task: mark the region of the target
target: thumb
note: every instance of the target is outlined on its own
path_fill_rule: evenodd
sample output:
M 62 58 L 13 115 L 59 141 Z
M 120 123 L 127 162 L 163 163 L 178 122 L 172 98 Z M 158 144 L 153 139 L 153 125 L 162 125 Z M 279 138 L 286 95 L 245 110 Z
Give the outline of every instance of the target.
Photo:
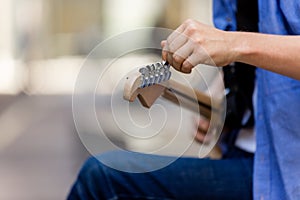
M 162 50 L 164 48 L 166 44 L 166 40 L 162 40 L 161 43 Z

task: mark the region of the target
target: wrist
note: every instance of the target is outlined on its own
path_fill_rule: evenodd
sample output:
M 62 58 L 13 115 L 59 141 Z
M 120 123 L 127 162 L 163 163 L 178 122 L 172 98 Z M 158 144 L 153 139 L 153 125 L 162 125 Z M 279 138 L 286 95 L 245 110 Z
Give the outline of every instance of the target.
M 228 39 L 230 47 L 229 49 L 231 57 L 232 57 L 232 62 L 246 62 L 246 58 L 254 53 L 252 47 L 251 49 L 250 43 L 249 41 L 252 34 L 253 33 L 239 32 L 228 32 L 228 35 L 229 39 Z

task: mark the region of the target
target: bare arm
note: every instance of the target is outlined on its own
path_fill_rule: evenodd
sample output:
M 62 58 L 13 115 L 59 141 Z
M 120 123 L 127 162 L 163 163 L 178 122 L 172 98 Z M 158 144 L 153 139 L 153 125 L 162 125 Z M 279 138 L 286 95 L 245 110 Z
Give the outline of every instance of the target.
M 193 67 L 199 64 L 205 64 L 217 66 L 224 66 L 232 62 L 241 62 L 249 64 L 271 71 L 300 80 L 300 36 L 286 36 L 270 35 L 257 33 L 235 32 L 228 32 L 219 30 L 207 25 L 198 22 L 194 20 L 187 20 L 172 33 L 167 39 L 168 40 L 162 42 L 163 51 L 162 54 L 163 59 L 168 61 L 174 68 L 185 73 L 190 73 Z
M 300 36 L 288 36 L 270 35 L 264 34 L 242 33 L 233 33 L 229 33 L 233 39 L 233 45 L 235 49 L 236 53 L 235 61 L 243 62 L 271 71 L 294 78 L 300 80 Z

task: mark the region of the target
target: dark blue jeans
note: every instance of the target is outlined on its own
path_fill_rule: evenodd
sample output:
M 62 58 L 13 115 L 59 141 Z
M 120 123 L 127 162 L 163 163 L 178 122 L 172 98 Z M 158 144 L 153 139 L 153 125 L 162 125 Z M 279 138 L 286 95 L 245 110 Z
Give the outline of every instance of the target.
M 226 159 L 216 160 L 209 159 L 187 158 L 183 157 L 178 159 L 171 164 L 161 169 L 155 171 L 142 173 L 131 173 L 119 171 L 111 168 L 103 164 L 93 157 L 87 160 L 80 172 L 78 178 L 73 186 L 68 197 L 69 200 L 82 199 L 156 199 L 210 199 L 208 200 L 217 199 L 252 199 L 252 184 L 253 162 L 253 155 L 236 151 L 232 151 Z M 99 155 L 99 159 L 108 159 L 116 165 L 126 165 L 129 167 L 143 168 L 148 169 L 148 160 L 160 162 L 164 159 L 168 159 L 168 157 L 141 154 L 119 151 Z

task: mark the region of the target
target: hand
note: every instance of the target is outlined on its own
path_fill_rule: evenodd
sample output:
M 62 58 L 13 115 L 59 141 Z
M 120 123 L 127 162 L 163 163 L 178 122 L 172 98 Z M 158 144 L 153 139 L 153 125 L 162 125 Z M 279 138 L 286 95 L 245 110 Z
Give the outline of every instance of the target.
M 216 66 L 224 66 L 233 62 L 235 57 L 234 52 L 230 50 L 231 44 L 231 39 L 230 34 L 224 31 L 219 30 L 210 26 L 203 24 L 194 20 L 187 20 L 181 25 L 165 40 L 160 43 L 163 49 L 162 54 L 162 58 L 167 61 L 177 70 L 186 73 L 190 73 L 193 67 L 199 64 L 204 64 Z
M 210 142 L 211 140 L 211 139 L 210 135 L 207 135 L 207 133 L 209 126 L 210 123 L 209 120 L 206 119 L 201 117 L 198 123 L 197 124 L 198 128 L 197 126 L 197 132 L 195 138 L 197 142 L 198 140 L 198 142 L 206 144 Z

